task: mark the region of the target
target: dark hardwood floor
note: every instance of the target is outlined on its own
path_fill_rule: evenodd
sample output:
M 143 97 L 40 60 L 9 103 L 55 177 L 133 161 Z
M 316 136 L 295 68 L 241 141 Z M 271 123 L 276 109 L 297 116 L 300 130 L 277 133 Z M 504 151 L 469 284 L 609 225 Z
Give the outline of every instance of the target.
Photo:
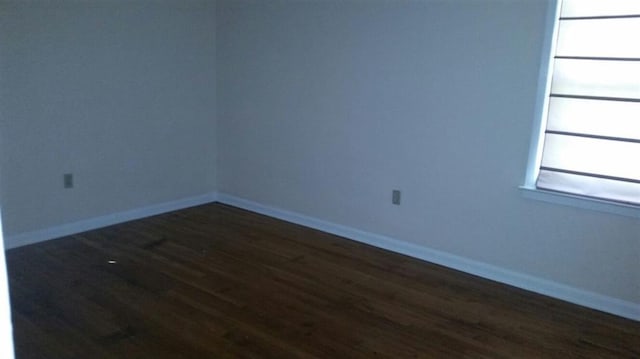
M 330 235 L 221 204 L 209 204 L 7 251 L 17 358 L 69 358 L 88 359 L 111 358 L 536 358 L 640 358 L 640 322 L 635 322 L 552 299 Z

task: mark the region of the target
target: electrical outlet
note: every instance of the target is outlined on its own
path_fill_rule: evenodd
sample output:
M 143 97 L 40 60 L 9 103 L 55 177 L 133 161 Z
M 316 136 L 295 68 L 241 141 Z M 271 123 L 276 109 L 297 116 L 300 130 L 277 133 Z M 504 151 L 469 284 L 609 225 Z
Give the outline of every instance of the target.
M 73 180 L 73 174 L 69 173 L 63 175 L 63 184 L 64 188 L 73 188 L 74 185 Z
M 393 190 L 392 193 L 392 204 L 396 205 L 400 205 L 401 199 L 401 191 L 399 190 Z

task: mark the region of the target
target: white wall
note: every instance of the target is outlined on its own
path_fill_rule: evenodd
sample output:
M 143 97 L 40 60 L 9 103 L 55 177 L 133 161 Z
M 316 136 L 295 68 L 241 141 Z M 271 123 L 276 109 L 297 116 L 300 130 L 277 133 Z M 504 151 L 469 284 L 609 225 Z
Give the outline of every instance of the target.
M 221 192 L 263 204 L 371 232 L 623 300 L 640 304 L 640 222 L 636 219 L 524 199 L 517 189 L 524 177 L 534 113 L 539 68 L 548 2 L 531 0 L 383 1 L 279 1 L 221 1 L 217 9 L 218 119 L 218 187 Z M 391 190 L 398 187 L 404 193 L 402 206 L 391 206 Z
M 215 191 L 216 134 L 215 129 L 215 5 L 212 1 L 180 0 L 72 0 L 68 1 L 0 1 L 0 109 L 0 142 L 1 194 L 6 237 L 81 220 Z M 63 190 L 62 173 L 74 173 L 75 189 Z
M 216 190 L 270 206 L 377 234 L 631 302 L 640 303 L 640 222 L 635 219 L 524 199 L 516 189 L 524 177 L 531 130 L 547 2 L 530 0 L 316 0 L 239 0 L 214 2 L 205 0 L 129 0 L 0 1 L 0 190 L 6 234 L 13 236 L 175 200 Z M 62 189 L 62 173 L 75 173 L 76 189 Z M 392 188 L 403 190 L 402 206 L 390 205 Z

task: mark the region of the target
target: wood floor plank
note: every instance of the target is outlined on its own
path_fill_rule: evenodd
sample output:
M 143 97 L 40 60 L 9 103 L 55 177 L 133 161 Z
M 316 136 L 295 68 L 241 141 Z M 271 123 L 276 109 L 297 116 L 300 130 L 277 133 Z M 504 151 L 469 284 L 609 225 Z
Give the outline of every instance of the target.
M 559 358 L 640 358 L 640 323 L 574 305 L 300 226 L 221 204 L 208 204 L 7 251 L 7 257 L 17 358 L 141 358 Z

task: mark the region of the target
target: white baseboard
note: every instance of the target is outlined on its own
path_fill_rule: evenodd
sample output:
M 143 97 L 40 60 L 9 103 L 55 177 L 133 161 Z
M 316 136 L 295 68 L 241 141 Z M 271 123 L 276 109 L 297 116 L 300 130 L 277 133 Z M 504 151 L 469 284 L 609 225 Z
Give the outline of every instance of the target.
M 565 301 L 630 319 L 640 321 L 640 303 L 631 302 L 580 289 L 552 281 L 517 272 L 411 243 L 380 235 L 370 233 L 349 227 L 332 223 L 296 213 L 264 205 L 230 195 L 221 193 L 217 195 L 219 202 L 312 228 L 409 256 L 458 270 L 481 277 Z
M 395 252 L 513 286 L 633 320 L 640 321 L 640 303 L 631 302 L 580 289 L 563 284 L 506 269 L 411 243 L 345 226 L 254 202 L 226 194 L 218 194 L 214 192 L 201 195 L 111 214 L 44 229 L 15 235 L 5 236 L 5 249 L 9 249 L 78 233 L 111 225 L 216 201 L 259 213 L 333 234 Z
M 205 194 L 139 208 L 87 219 L 57 226 L 29 232 L 22 233 L 15 235 L 4 236 L 5 241 L 4 245 L 5 249 L 9 249 L 49 240 L 111 225 L 138 219 L 172 211 L 217 201 L 217 193 L 214 192 Z

